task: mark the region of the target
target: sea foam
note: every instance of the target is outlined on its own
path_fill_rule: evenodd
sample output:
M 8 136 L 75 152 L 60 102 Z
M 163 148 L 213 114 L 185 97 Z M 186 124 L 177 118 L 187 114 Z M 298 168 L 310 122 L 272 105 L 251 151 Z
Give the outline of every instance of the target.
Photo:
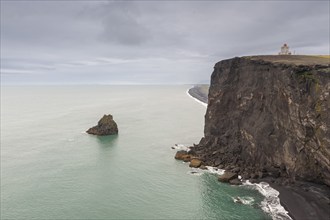
M 245 205 L 253 205 L 254 201 L 255 201 L 253 197 L 247 197 L 249 196 L 241 197 L 237 196 L 239 197 L 232 197 L 233 201 L 236 203 L 241 203 Z
M 219 169 L 215 167 L 207 166 L 206 167 L 207 169 L 191 168 L 191 170 L 187 172 L 188 174 L 193 175 L 199 176 L 205 173 L 215 174 L 220 175 L 224 174 L 225 170 Z
M 279 192 L 271 187 L 268 183 L 264 182 L 256 183 L 252 183 L 248 180 L 244 182 L 243 181 L 243 186 L 246 186 L 252 189 L 254 189 L 258 191 L 265 197 L 263 201 L 261 203 L 261 207 L 263 211 L 267 213 L 275 220 L 292 220 L 292 219 L 288 214 L 288 213 L 280 203 L 279 194 Z
M 222 175 L 224 174 L 225 170 L 210 166 L 206 166 L 207 170 L 208 173 Z
M 188 152 L 190 151 L 190 148 L 188 146 L 181 144 L 176 144 L 171 148 L 177 150 L 182 150 Z
M 247 187 L 259 191 L 265 198 L 261 203 L 261 207 L 263 211 L 270 215 L 274 220 L 292 220 L 288 213 L 280 203 L 279 192 L 273 188 L 266 182 L 255 183 L 251 183 L 249 180 L 243 181 L 241 176 L 237 177 L 242 181 L 243 187 Z M 200 176 L 206 173 L 221 175 L 224 174 L 225 170 L 210 166 L 206 166 L 207 169 L 192 168 L 186 173 L 191 175 Z M 254 199 L 250 197 L 236 197 L 238 198 L 233 198 L 234 202 L 240 202 L 246 205 L 253 205 Z M 179 150 L 184 150 L 188 152 L 191 149 L 185 145 L 181 144 L 176 144 L 173 148 Z

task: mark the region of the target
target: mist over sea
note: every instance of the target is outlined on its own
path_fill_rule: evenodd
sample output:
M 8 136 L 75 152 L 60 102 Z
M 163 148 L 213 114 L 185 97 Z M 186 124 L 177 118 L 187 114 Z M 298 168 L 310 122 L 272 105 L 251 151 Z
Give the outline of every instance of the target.
M 228 219 L 271 219 L 260 207 L 264 197 L 255 190 L 219 183 L 216 175 L 207 173 L 200 175 L 192 174 L 188 165 L 174 159 L 175 151 L 170 148 L 176 144 L 190 145 L 198 143 L 203 134 L 205 107 L 185 94 L 189 86 L 2 86 L 1 91 L 1 219 L 33 218 L 48 219 Z M 95 125 L 104 114 L 112 114 L 119 127 L 119 136 L 98 137 L 86 134 L 86 130 Z M 238 204 L 233 201 L 238 195 L 247 204 Z

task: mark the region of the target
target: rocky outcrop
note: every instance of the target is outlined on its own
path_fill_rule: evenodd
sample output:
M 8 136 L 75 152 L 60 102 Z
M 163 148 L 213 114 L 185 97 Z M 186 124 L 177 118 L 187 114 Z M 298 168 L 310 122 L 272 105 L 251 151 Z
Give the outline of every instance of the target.
M 202 161 L 198 158 L 194 157 L 190 152 L 184 150 L 180 150 L 179 152 L 178 150 L 175 156 L 175 159 L 179 160 L 183 160 L 185 162 L 190 162 L 189 167 L 205 169 L 208 169 L 203 165 L 203 161 Z
M 191 154 L 201 159 L 205 165 L 224 167 L 227 170 L 234 170 L 244 177 L 271 177 L 310 181 L 330 185 L 330 113 L 329 104 L 330 80 L 329 59 L 309 56 L 259 56 L 236 58 L 222 61 L 216 64 L 211 79 L 211 83 L 209 91 L 207 112 L 205 116 L 205 122 L 204 135 L 199 144 L 191 149 Z
M 229 172 L 225 172 L 224 174 L 219 176 L 218 179 L 220 182 L 229 182 L 229 181 L 234 179 L 238 177 L 239 176 L 235 173 Z
M 118 128 L 116 123 L 113 119 L 113 116 L 109 114 L 110 115 L 105 115 L 99 120 L 97 125 L 91 128 L 86 131 L 89 134 L 97 135 L 101 136 L 118 134 Z
M 191 156 L 187 151 L 181 150 L 182 151 L 178 151 L 175 156 L 175 159 L 179 160 L 183 160 L 185 162 L 189 162 L 191 160 Z
M 190 165 L 188 166 L 192 167 L 197 168 L 201 166 L 202 165 L 202 161 L 198 159 L 194 158 L 192 160 L 191 158 Z

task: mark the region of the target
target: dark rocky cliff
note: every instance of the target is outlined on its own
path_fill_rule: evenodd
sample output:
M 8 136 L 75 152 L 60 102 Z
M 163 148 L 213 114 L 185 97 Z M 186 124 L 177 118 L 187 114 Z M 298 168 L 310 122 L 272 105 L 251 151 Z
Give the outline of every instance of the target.
M 205 118 L 204 138 L 190 152 L 201 159 L 205 165 L 217 166 L 238 172 L 246 178 L 253 178 L 269 176 L 278 177 L 295 180 L 305 180 L 330 185 L 330 119 L 329 102 L 330 82 L 329 59 L 309 56 L 260 56 L 256 57 L 246 57 L 224 60 L 216 64 L 211 79 L 211 83 L 209 91 L 207 112 Z

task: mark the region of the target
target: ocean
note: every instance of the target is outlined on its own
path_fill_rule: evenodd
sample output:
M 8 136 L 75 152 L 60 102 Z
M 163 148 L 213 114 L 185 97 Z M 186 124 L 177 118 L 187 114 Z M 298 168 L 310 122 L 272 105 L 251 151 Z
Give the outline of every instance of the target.
M 114 86 L 106 85 L 84 86 L 1 86 L 1 219 L 157 219 L 271 219 L 272 212 L 267 209 L 267 198 L 254 187 L 244 186 L 233 186 L 218 182 L 216 174 L 194 170 L 185 163 L 173 159 L 176 151 L 170 148 L 176 145 L 189 146 L 199 141 L 203 134 L 205 107 L 187 95 L 186 91 L 191 86 Z M 86 134 L 86 130 L 95 125 L 104 114 L 112 114 L 119 127 L 119 136 L 98 137 Z M 244 204 L 234 203 L 238 196 Z

